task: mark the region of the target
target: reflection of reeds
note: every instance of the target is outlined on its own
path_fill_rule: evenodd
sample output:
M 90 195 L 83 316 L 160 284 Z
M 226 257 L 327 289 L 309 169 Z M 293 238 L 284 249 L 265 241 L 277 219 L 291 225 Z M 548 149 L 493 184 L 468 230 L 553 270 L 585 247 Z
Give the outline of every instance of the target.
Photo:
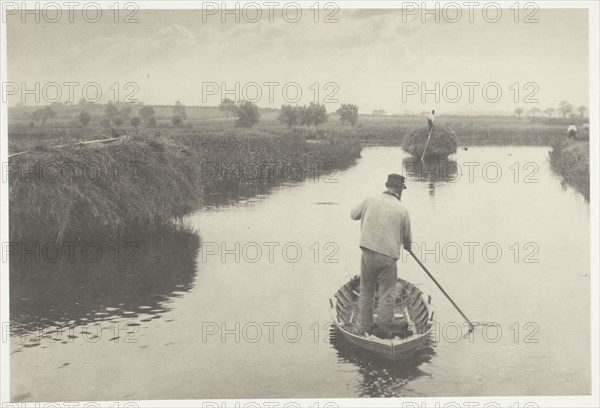
M 402 146 L 405 151 L 414 156 L 420 158 L 425 151 L 425 158 L 442 157 L 446 157 L 456 152 L 457 148 L 456 136 L 450 128 L 442 126 L 435 126 L 432 131 L 429 143 L 428 140 L 430 132 L 428 128 L 420 128 L 413 131 L 405 137 Z
M 112 242 L 85 242 L 69 243 L 71 250 L 65 245 L 57 245 L 61 252 L 53 251 L 51 255 L 41 255 L 37 262 L 32 254 L 24 253 L 22 247 L 10 258 L 10 314 L 13 334 L 32 333 L 48 327 L 61 328 L 108 320 L 117 322 L 126 319 L 156 319 L 169 310 L 166 301 L 191 289 L 196 271 L 196 259 L 200 244 L 200 238 L 193 232 L 168 228 L 164 228 L 149 235 L 136 235 L 130 238 L 124 237 Z M 100 250 L 84 251 L 86 245 Z M 20 243 L 30 249 L 34 247 L 29 243 Z
M 456 161 L 448 158 L 430 158 L 423 161 L 416 157 L 409 156 L 404 158 L 402 162 L 405 173 L 410 177 L 422 182 L 455 182 L 458 178 L 458 165 Z
M 223 190 L 236 190 L 236 185 L 229 184 L 220 177 L 221 172 L 206 178 L 202 171 L 207 163 L 226 168 L 233 166 L 251 166 L 273 163 L 279 168 L 302 169 L 290 175 L 280 175 L 268 180 L 243 178 L 238 185 L 246 185 L 245 192 L 265 192 L 265 186 L 314 177 L 316 168 L 340 169 L 348 165 L 359 155 L 360 146 L 357 142 L 325 139 L 310 143 L 304 138 L 257 131 L 240 130 L 200 133 L 193 130 L 183 130 L 173 134 L 162 135 L 158 132 L 135 136 L 121 143 L 99 147 L 73 148 L 46 151 L 38 150 L 12 158 L 9 166 L 10 188 L 10 240 L 39 239 L 66 240 L 101 234 L 115 236 L 125 231 L 147 231 L 169 223 L 199 208 L 204 197 Z
M 590 198 L 590 179 L 589 156 L 589 143 L 570 140 L 564 137 L 558 137 L 552 145 L 553 149 L 550 153 L 550 162 L 552 169 L 562 177 L 565 183 L 572 186 L 583 195 L 587 202 Z

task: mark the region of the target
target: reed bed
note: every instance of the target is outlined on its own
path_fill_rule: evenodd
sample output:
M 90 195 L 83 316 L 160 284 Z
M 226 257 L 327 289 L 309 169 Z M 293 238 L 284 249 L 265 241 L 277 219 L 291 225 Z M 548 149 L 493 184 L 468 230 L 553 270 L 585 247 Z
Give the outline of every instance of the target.
M 565 183 L 571 186 L 583 195 L 586 201 L 590 201 L 590 178 L 589 143 L 584 141 L 576 141 L 570 140 L 565 137 L 559 137 L 553 143 L 549 158 L 552 169 L 561 176 Z
M 236 192 L 236 185 L 252 184 L 257 192 L 267 190 L 281 183 L 300 181 L 315 173 L 313 169 L 329 164 L 330 169 L 348 167 L 360 154 L 360 143 L 344 140 L 326 140 L 310 141 L 305 138 L 268 132 L 241 130 L 202 133 L 188 130 L 172 134 L 159 132 L 150 132 L 129 137 L 116 144 L 92 147 L 72 147 L 54 150 L 35 149 L 25 154 L 11 158 L 9 168 L 10 198 L 10 240 L 43 240 L 62 241 L 91 236 L 115 237 L 127 231 L 149 231 L 174 222 L 201 207 L 208 195 L 230 190 Z M 255 178 L 243 173 L 243 169 L 255 169 L 268 164 L 276 171 L 272 176 Z M 294 175 L 277 173 L 294 169 Z M 231 173 L 242 170 L 232 181 Z M 245 194 L 252 194 L 252 189 L 246 189 Z
M 121 144 L 99 147 L 72 148 L 48 151 L 38 150 L 13 158 L 10 163 L 10 231 L 11 239 L 36 237 L 60 241 L 95 233 L 100 231 L 110 236 L 128 228 L 153 228 L 187 214 L 196 204 L 197 188 L 189 168 L 192 157 L 173 144 L 156 141 L 149 143 L 130 141 Z

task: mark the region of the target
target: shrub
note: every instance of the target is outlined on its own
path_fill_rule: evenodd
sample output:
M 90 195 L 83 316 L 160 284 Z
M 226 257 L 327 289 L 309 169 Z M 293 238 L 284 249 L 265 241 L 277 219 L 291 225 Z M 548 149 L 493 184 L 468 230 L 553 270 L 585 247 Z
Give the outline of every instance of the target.
M 340 108 L 336 111 L 340 117 L 340 121 L 344 124 L 349 124 L 353 126 L 357 123 L 358 119 L 358 106 L 353 104 L 342 104 Z
M 88 125 L 91 119 L 91 118 L 90 114 L 85 111 L 81 111 L 81 112 L 79 115 L 79 120 L 84 127 Z
M 234 115 L 238 118 L 235 125 L 237 127 L 243 127 L 248 128 L 253 126 L 259 121 L 260 115 L 258 108 L 254 103 L 247 101 L 242 101 L 238 103 L 234 112 Z

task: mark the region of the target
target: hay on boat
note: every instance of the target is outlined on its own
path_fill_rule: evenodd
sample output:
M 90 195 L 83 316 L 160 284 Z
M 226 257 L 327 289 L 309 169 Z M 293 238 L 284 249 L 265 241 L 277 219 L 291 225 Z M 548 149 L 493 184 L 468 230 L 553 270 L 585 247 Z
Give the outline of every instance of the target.
M 442 157 L 446 157 L 457 151 L 456 135 L 450 128 L 443 126 L 435 126 L 432 132 L 425 156 L 427 158 Z M 429 128 L 425 127 L 414 130 L 406 136 L 403 142 L 403 150 L 414 156 L 419 158 L 423 155 L 429 134 Z

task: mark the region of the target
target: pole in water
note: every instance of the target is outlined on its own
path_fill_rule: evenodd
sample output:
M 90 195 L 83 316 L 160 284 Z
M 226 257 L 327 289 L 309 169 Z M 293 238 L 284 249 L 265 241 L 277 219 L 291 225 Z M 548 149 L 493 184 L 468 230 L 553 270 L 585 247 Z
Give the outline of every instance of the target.
M 424 162 L 424 157 L 428 146 L 433 129 L 433 127 L 431 127 L 426 143 L 426 145 L 423 152 L 421 159 L 422 162 Z
M 470 331 L 474 331 L 474 325 L 466 316 L 458 306 L 438 282 L 411 250 L 407 250 L 413 257 L 416 261 L 432 280 L 456 309 L 466 321 L 470 327 Z

